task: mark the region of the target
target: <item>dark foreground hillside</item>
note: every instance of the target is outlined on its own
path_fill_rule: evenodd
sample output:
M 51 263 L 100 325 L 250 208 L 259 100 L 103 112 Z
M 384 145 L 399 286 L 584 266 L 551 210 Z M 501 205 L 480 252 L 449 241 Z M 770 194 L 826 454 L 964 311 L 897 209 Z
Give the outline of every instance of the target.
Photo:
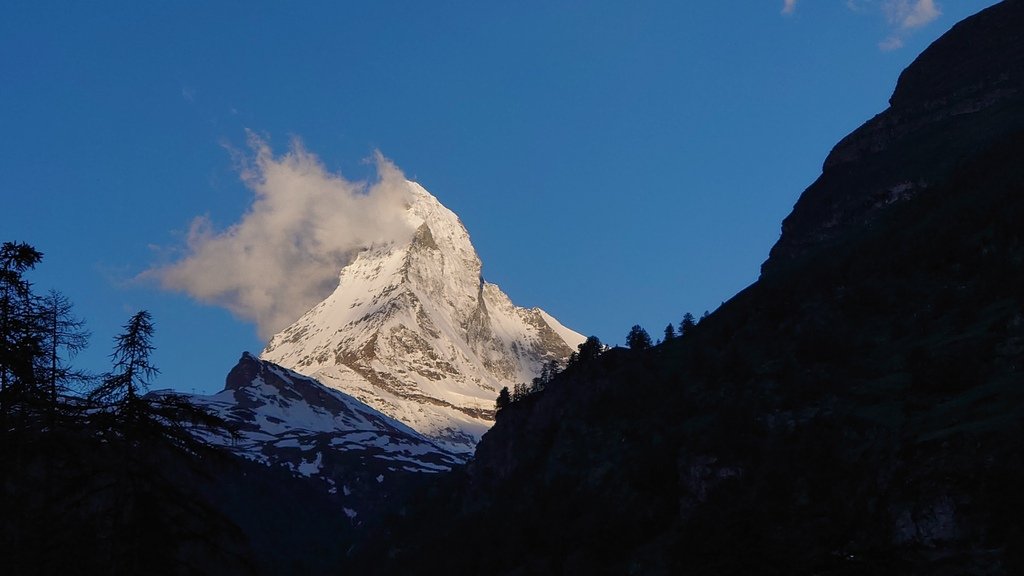
M 410 474 L 352 522 L 337 496 L 283 468 L 248 462 L 154 427 L 104 421 L 104 414 L 72 400 L 68 418 L 14 398 L 16 379 L 32 372 L 14 348 L 4 350 L 0 417 L 0 574 L 542 574 L 947 575 L 1024 574 L 1024 180 L 1024 0 L 1007 0 L 959 24 L 929 48 L 900 78 L 889 108 L 838 144 L 787 220 L 759 280 L 681 336 L 653 348 L 585 354 L 538 392 L 520 398 L 501 410 L 470 464 L 449 474 Z
M 41 429 L 10 429 L 1 435 L 0 536 L 0 573 L 15 575 L 42 574 L 320 574 L 331 573 L 345 551 L 337 544 L 348 539 L 349 521 L 322 491 L 285 471 L 242 460 L 224 452 L 196 445 L 185 447 L 170 441 L 155 430 L 128 435 L 87 422 L 64 422 Z
M 645 351 L 615 349 L 566 370 L 543 390 L 504 408 L 469 466 L 411 500 L 358 547 L 350 562 L 355 573 L 422 574 L 1024 574 L 1024 225 L 1024 2 L 1009 0 L 967 20 L 933 45 L 902 77 L 890 108 L 836 147 L 821 178 L 804 193 L 759 281 L 738 295 L 685 336 Z

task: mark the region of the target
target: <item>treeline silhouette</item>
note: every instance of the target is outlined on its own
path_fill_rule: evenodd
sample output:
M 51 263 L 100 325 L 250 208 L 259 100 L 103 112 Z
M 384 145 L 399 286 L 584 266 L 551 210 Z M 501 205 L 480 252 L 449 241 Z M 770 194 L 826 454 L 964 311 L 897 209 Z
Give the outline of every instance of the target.
M 178 394 L 146 395 L 150 382 L 160 372 L 152 362 L 154 326 L 151 314 L 143 310 L 132 315 L 114 339 L 110 371 L 96 375 L 73 367 L 69 362 L 87 347 L 90 335 L 83 321 L 74 315 L 73 306 L 67 297 L 54 289 L 40 296 L 26 277 L 42 260 L 43 254 L 25 242 L 5 242 L 0 249 L 0 432 L 5 435 L 30 432 L 44 433 L 62 425 L 93 425 L 120 435 L 161 434 L 186 447 L 200 441 L 183 426 L 226 427 L 225 422 Z
M 230 549 L 243 549 L 235 529 L 196 495 L 203 469 L 199 464 L 220 453 L 207 444 L 199 432 L 231 433 L 223 420 L 190 402 L 186 396 L 172 393 L 146 393 L 158 370 L 152 362 L 154 323 L 148 311 L 133 313 L 114 340 L 110 370 L 97 375 L 74 367 L 72 361 L 87 346 L 90 335 L 67 297 L 55 290 L 39 295 L 27 276 L 42 260 L 44 254 L 25 242 L 4 242 L 0 248 L 0 462 L 0 558 L 6 574 L 100 573 L 113 574 L 190 573 L 189 558 L 234 572 L 240 565 Z
M 544 363 L 541 374 L 528 383 L 519 383 L 514 385 L 511 392 L 507 386 L 501 389 L 495 403 L 497 412 L 531 395 L 542 391 L 564 370 L 594 361 L 610 348 L 601 342 L 597 336 L 590 336 L 571 353 L 564 367 L 558 359 L 551 359 Z M 664 332 L 664 340 L 653 342 L 648 332 L 639 324 L 633 326 L 627 334 L 625 342 L 629 350 L 645 350 L 669 341 L 692 333 L 699 323 L 710 315 L 706 310 L 698 321 L 690 311 L 684 314 L 677 329 L 671 322 L 667 325 Z

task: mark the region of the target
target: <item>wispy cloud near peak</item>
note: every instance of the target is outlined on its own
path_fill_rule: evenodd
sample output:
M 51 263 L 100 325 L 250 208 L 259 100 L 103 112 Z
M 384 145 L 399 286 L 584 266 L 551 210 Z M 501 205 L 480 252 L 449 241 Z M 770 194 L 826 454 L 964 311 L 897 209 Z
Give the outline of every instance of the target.
M 337 287 L 338 275 L 360 249 L 375 243 L 396 241 L 413 234 L 405 214 L 410 197 L 404 174 L 378 152 L 375 158 L 377 179 L 371 183 L 353 182 L 328 171 L 316 156 L 306 150 L 298 140 L 294 140 L 286 153 L 277 157 L 265 141 L 250 134 L 250 155 L 242 155 L 241 178 L 254 194 L 252 205 L 237 223 L 218 232 L 207 217 L 197 217 L 191 224 L 183 257 L 176 262 L 147 270 L 140 277 L 157 280 L 164 289 L 183 292 L 202 302 L 225 307 L 239 317 L 254 322 L 265 339 L 287 326 Z
M 896 50 L 902 48 L 904 44 L 902 39 L 898 36 L 893 35 L 889 37 L 882 41 L 878 43 L 878 48 L 882 51 L 886 52 Z
M 932 22 L 941 15 L 941 11 L 934 0 L 886 0 L 883 5 L 883 10 L 890 25 L 905 29 L 912 29 L 924 26 Z
M 934 0 L 884 0 L 881 5 L 881 9 L 892 32 L 888 38 L 878 43 L 879 49 L 884 52 L 896 50 L 903 47 L 905 38 L 915 29 L 925 26 L 936 20 L 942 13 L 940 8 Z
M 916 29 L 926 26 L 939 18 L 943 14 L 937 0 L 845 0 L 845 6 L 850 12 L 862 15 L 882 15 L 889 29 L 889 35 L 877 45 L 881 51 L 890 51 L 897 50 L 903 47 L 905 39 Z M 781 12 L 784 16 L 794 14 L 798 0 L 784 0 Z

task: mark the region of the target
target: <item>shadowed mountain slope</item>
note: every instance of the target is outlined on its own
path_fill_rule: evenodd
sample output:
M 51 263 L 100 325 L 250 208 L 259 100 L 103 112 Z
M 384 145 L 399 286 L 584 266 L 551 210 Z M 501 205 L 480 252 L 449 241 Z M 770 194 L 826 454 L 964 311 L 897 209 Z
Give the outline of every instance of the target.
M 836 146 L 820 179 L 802 195 L 757 283 L 737 295 L 685 336 L 646 351 L 614 350 L 563 371 L 546 389 L 504 409 L 469 465 L 402 508 L 359 548 L 353 567 L 366 573 L 615 574 L 1014 574 L 1024 571 L 1024 265 L 1024 105 L 1019 88 L 1024 2 L 1009 0 L 969 18 L 938 40 L 902 76 L 891 108 Z
M 783 222 L 782 235 L 762 269 L 765 274 L 790 264 L 794 259 L 840 240 L 846 233 L 856 233 L 872 226 L 876 216 L 885 212 L 885 208 L 945 183 L 955 169 L 995 141 L 1024 127 L 1024 33 L 1018 24 L 1024 19 L 1024 2 L 1011 0 L 990 8 L 956 25 L 951 31 L 937 40 L 901 74 L 888 108 L 839 142 L 825 160 L 822 175 L 801 195 L 792 212 Z

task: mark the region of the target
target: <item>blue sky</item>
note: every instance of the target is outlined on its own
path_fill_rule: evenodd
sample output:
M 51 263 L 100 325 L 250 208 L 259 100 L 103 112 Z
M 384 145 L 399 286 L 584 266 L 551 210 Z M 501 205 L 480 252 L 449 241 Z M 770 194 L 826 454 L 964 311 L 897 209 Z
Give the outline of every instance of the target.
M 21 2 L 6 8 L 0 23 L 0 166 L 3 240 L 27 241 L 46 254 L 32 278 L 40 291 L 55 287 L 70 297 L 94 334 L 80 364 L 102 371 L 113 335 L 136 309 L 149 309 L 156 323 L 158 387 L 215 392 L 243 350 L 259 351 L 263 344 L 253 324 L 136 276 L 180 256 L 192 219 L 204 215 L 218 231 L 240 221 L 254 197 L 240 178 L 238 154 L 247 154 L 247 132 L 258 134 L 279 155 L 295 137 L 330 170 L 352 180 L 373 178 L 373 151 L 378 150 L 462 217 L 483 260 L 485 278 L 500 285 L 519 305 L 543 307 L 571 328 L 619 344 L 636 322 L 656 336 L 685 312 L 711 310 L 753 281 L 799 193 L 814 180 L 828 151 L 843 136 L 885 108 L 899 73 L 923 48 L 958 21 L 994 1 L 884 0 L 724 0 L 712 2 L 366 2 Z

